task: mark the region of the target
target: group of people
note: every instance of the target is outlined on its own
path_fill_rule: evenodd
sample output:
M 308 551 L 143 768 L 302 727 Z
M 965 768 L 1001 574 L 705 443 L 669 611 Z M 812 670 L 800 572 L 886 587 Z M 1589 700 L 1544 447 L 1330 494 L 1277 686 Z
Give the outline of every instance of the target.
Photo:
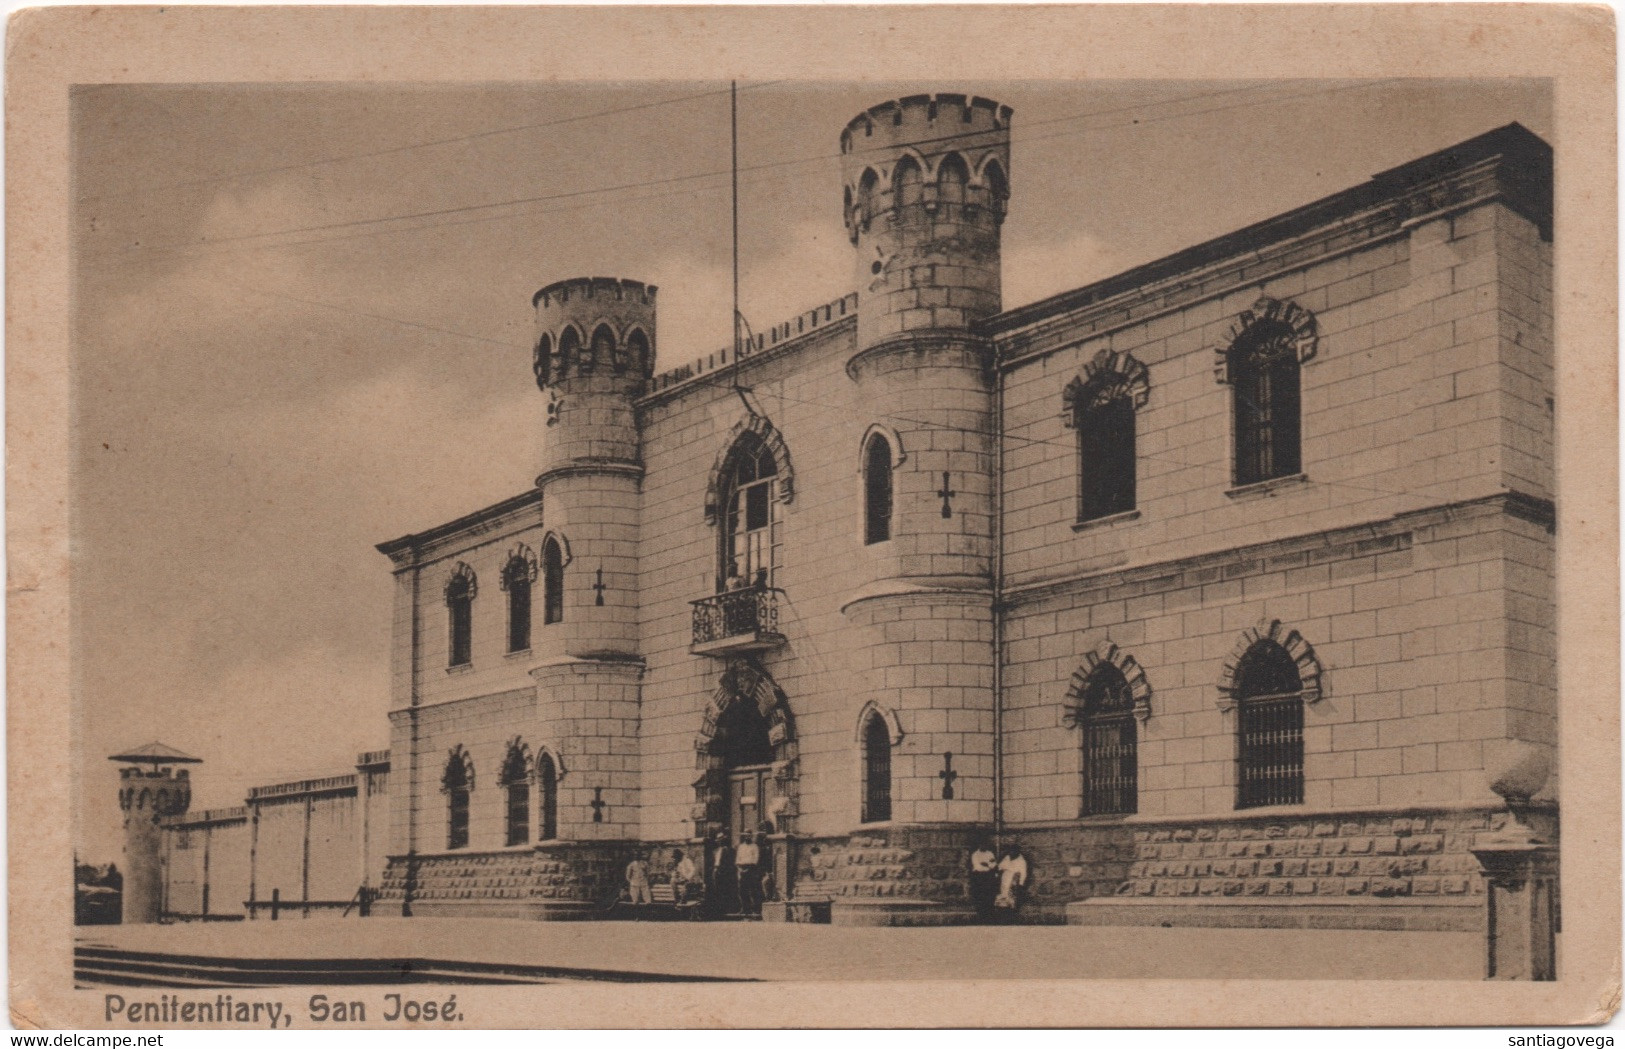
M 686 903 L 697 880 L 697 869 L 693 861 L 680 850 L 674 850 L 668 880 L 673 890 L 674 903 Z M 648 862 L 640 856 L 635 856 L 629 863 L 625 871 L 629 901 L 634 905 L 652 903 L 651 878 Z
M 975 843 L 970 856 L 969 886 L 971 901 L 978 919 L 984 921 L 1013 920 L 1020 908 L 1024 899 L 1030 873 L 1028 861 L 1016 845 L 1007 843 L 1000 852 L 995 852 L 993 842 L 984 838 Z
M 760 916 L 764 899 L 764 854 L 753 833 L 746 831 L 736 849 L 726 838 L 718 838 L 711 851 L 710 868 L 705 879 L 701 881 L 696 863 L 681 850 L 674 850 L 667 878 L 673 890 L 673 902 L 679 905 L 687 903 L 699 893 L 707 912 L 715 916 L 730 914 Z M 627 898 L 634 905 L 653 903 L 649 863 L 641 856 L 635 856 L 627 865 L 625 872 Z
M 697 889 L 704 892 L 705 911 L 714 916 L 733 914 L 760 916 L 764 900 L 764 854 L 753 833 L 745 832 L 736 849 L 726 837 L 719 837 L 712 845 L 710 867 L 702 883 L 696 863 L 681 850 L 674 850 L 667 877 L 673 891 L 673 902 L 680 905 L 690 902 Z M 1020 911 L 1030 877 L 1029 863 L 1017 845 L 1007 844 L 998 852 L 990 839 L 978 839 L 970 853 L 969 893 L 977 918 L 982 921 L 1013 920 Z M 650 864 L 639 855 L 631 860 L 625 870 L 628 898 L 633 905 L 652 904 Z

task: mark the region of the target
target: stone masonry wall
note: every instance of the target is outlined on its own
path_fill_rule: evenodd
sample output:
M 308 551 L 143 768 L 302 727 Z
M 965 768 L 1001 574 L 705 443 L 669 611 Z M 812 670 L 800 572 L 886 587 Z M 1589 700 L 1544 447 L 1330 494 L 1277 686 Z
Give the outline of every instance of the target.
M 1087 654 L 1110 642 L 1136 661 L 1151 687 L 1149 718 L 1138 728 L 1138 812 L 1147 816 L 1230 812 L 1235 806 L 1236 714 L 1221 709 L 1220 679 L 1251 627 L 1273 621 L 1300 632 L 1321 666 L 1320 697 L 1305 706 L 1305 806 L 1312 810 L 1384 805 L 1493 802 L 1484 773 L 1490 744 L 1515 732 L 1544 743 L 1554 726 L 1549 697 L 1510 678 L 1505 616 L 1517 593 L 1508 586 L 1508 540 L 1539 548 L 1545 527 L 1526 518 L 1544 511 L 1507 497 L 1408 515 L 1377 525 L 1288 540 L 1017 593 L 1007 632 L 1005 727 L 1006 813 L 1012 824 L 1074 818 L 1080 812 L 1083 770 L 1080 731 L 1065 725 L 1070 681 Z M 1524 614 L 1550 622 L 1550 609 L 1527 599 Z M 1538 627 L 1519 633 L 1541 643 Z

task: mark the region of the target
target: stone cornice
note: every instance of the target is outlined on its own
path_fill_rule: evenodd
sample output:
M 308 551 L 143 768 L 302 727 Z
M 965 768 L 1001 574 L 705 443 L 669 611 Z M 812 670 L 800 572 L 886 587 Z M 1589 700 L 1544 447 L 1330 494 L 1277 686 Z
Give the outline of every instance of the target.
M 933 363 L 951 367 L 962 367 L 968 364 L 984 375 L 991 374 L 992 349 L 985 338 L 963 329 L 932 329 L 905 332 L 890 336 L 854 354 L 844 366 L 848 376 L 858 382 L 868 373 L 881 374 L 892 369 L 909 365 L 916 358 L 941 358 Z
M 511 525 L 533 507 L 537 508 L 536 521 L 540 520 L 542 493 L 539 488 L 533 488 L 518 495 L 438 526 L 379 544 L 375 548 L 392 559 L 397 569 L 409 568 L 433 557 L 448 540 L 484 537 Z
M 1085 572 L 1005 588 L 1000 598 L 1003 607 L 1021 606 L 1066 595 L 1095 592 L 1094 600 L 1113 600 L 1178 590 L 1197 585 L 1357 557 L 1409 549 L 1416 531 L 1450 522 L 1505 515 L 1542 524 L 1555 518 L 1551 502 L 1511 491 L 1470 500 L 1402 513 L 1386 519 L 1135 566 Z
M 534 482 L 540 490 L 548 480 L 570 476 L 616 476 L 640 479 L 645 475 L 645 467 L 640 463 L 632 460 L 608 458 L 594 459 L 579 459 L 550 468 L 539 475 Z
M 1060 348 L 1058 333 L 1070 344 L 1192 305 L 1237 289 L 1258 285 L 1290 271 L 1406 233 L 1413 224 L 1469 207 L 1500 201 L 1531 220 L 1549 238 L 1551 225 L 1551 148 L 1538 138 L 1516 123 L 1378 175 L 1365 184 L 1103 280 L 988 319 L 977 329 L 998 339 L 1002 367 Z

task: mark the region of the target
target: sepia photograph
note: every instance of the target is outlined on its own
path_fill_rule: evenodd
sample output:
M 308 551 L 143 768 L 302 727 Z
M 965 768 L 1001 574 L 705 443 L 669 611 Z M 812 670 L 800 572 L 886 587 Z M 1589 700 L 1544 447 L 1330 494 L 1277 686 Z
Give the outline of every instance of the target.
M 1593 223 L 1602 298 L 1564 297 L 1558 258 L 1581 231 L 1556 194 L 1585 157 L 1550 72 L 1391 68 L 1219 72 L 1208 68 L 1094 76 L 1014 62 L 911 61 L 887 72 L 672 62 L 623 77 L 620 63 L 529 75 L 270 75 L 85 78 L 62 85 L 62 417 L 55 423 L 65 559 L 49 634 L 66 692 L 35 700 L 18 648 L 37 612 L 17 604 L 18 547 L 39 535 L 13 521 L 12 910 L 18 912 L 19 723 L 36 700 L 64 723 L 48 799 L 66 855 L 33 877 L 71 971 L 48 992 L 70 1025 L 116 1027 L 646 1026 L 639 1010 L 534 1016 L 525 1004 L 631 986 L 674 1004 L 667 1026 L 893 1026 L 881 1014 L 843 1013 L 843 985 L 973 987 L 994 997 L 1047 981 L 1340 982 L 1348 1010 L 1313 1020 L 1193 1000 L 1153 1023 L 1464 1022 L 1470 1000 L 1492 1001 L 1491 1022 L 1602 1023 L 1618 996 L 1618 626 L 1612 197 Z M 1132 1014 L 1062 997 L 983 1022 L 1020 1026 L 1122 1024 Z M 1361 981 L 1430 981 L 1463 1010 L 1380 1012 Z M 562 35 L 579 18 L 605 30 L 572 38 L 613 55 L 627 11 L 507 13 Z M 42 494 L 20 490 L 20 355 L 56 356 L 21 339 L 12 317 L 13 518 Z M 703 1012 L 703 997 L 812 986 L 780 1011 Z M 1574 426 L 1603 468 L 1586 483 L 1568 466 Z M 1216 19 L 1235 41 L 1270 33 L 1235 10 Z M 1570 497 L 1608 508 L 1567 534 Z

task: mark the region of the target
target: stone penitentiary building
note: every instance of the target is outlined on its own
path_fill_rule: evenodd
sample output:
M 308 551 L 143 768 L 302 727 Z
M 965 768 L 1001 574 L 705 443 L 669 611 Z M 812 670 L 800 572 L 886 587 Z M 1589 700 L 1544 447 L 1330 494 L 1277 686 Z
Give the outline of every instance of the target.
M 722 352 L 658 375 L 656 289 L 631 279 L 566 278 L 535 293 L 536 471 L 509 500 L 381 545 L 395 577 L 387 831 L 358 866 L 382 891 L 373 913 L 581 917 L 615 894 L 633 852 L 667 869 L 672 851 L 767 832 L 773 917 L 887 924 L 941 923 L 965 917 L 968 845 L 983 834 L 1020 845 L 1032 863 L 1030 921 L 1482 929 L 1486 906 L 1474 838 L 1505 821 L 1510 797 L 1555 841 L 1555 679 L 1552 425 L 1551 150 L 1519 125 L 1502 128 L 1291 212 L 1088 286 L 1007 310 L 1000 294 L 1000 231 L 1013 191 L 1009 107 L 946 93 L 882 103 L 841 131 L 844 209 L 855 291 Z

